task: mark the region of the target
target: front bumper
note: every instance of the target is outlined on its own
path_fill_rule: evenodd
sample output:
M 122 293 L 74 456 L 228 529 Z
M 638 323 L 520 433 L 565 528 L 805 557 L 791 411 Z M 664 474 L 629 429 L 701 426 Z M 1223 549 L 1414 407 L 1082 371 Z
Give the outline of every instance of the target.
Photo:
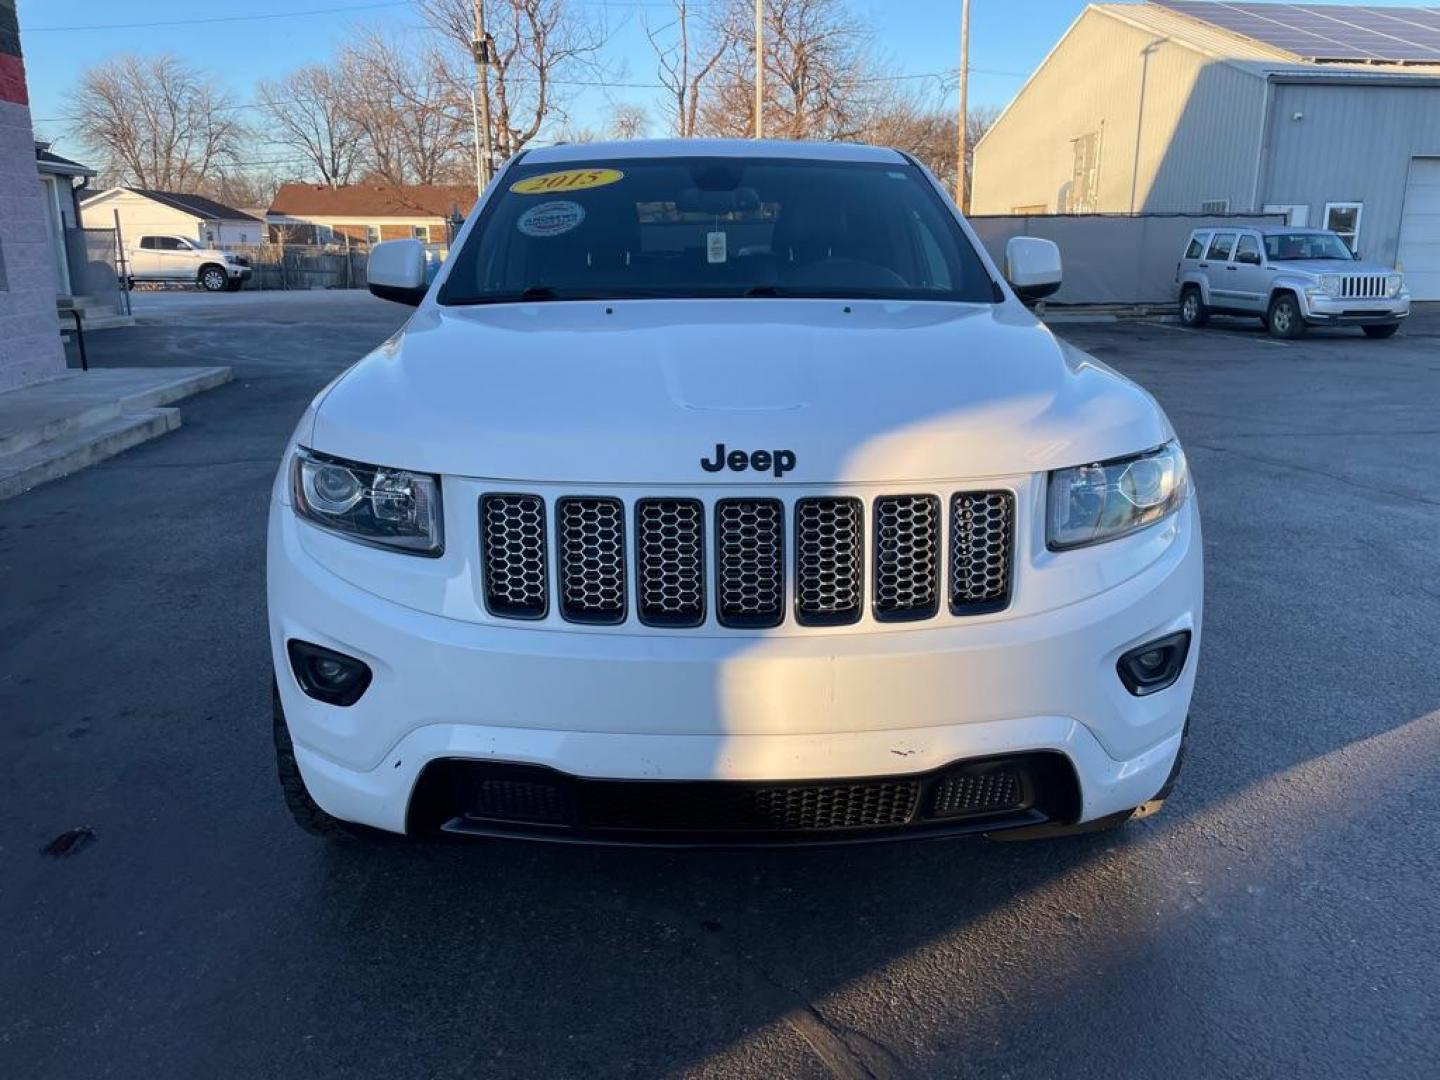
M 227 264 L 226 263 L 225 268 L 228 277 L 244 281 L 250 279 L 253 274 L 253 268 L 246 265 Z
M 1411 306 L 1408 294 L 1392 299 L 1367 300 L 1313 297 L 1306 292 L 1301 299 L 1306 322 L 1317 325 L 1382 325 L 1398 323 L 1410 315 Z
M 272 649 L 280 695 L 303 779 L 318 805 L 339 818 L 401 833 L 411 821 L 412 799 L 428 766 L 454 761 L 542 767 L 572 778 L 660 781 L 795 782 L 918 776 L 981 759 L 1052 752 L 1073 772 L 1074 798 L 1060 816 L 1083 822 L 1138 806 L 1160 791 L 1177 756 L 1194 682 L 1202 608 L 1202 553 L 1194 498 L 1170 522 L 1113 544 L 1117 562 L 1131 543 L 1162 554 L 1084 599 L 1036 614 L 980 616 L 962 625 L 879 633 L 668 635 L 661 633 L 580 633 L 482 624 L 431 614 L 377 596 L 331 573 L 305 545 L 307 526 L 277 500 L 271 511 L 268 569 Z M 374 672 L 374 682 L 358 703 L 342 709 L 305 697 L 290 670 L 284 644 L 295 637 L 364 659 Z M 1131 697 L 1114 672 L 1120 653 L 1182 628 L 1195 635 L 1185 669 L 1173 687 L 1145 697 Z M 1012 815 L 1003 824 L 1034 824 L 1034 816 Z

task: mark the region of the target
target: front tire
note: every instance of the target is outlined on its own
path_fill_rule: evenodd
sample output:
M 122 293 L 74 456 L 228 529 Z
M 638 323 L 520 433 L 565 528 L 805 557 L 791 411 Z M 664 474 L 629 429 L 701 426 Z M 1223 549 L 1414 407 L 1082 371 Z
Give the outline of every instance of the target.
M 1201 328 L 1208 322 L 1209 314 L 1203 302 L 1200 290 L 1197 286 L 1188 286 L 1182 293 L 1180 301 L 1180 319 L 1181 325 L 1190 328 Z
M 296 823 L 306 832 L 330 840 L 351 840 L 363 834 L 363 828 L 336 818 L 324 811 L 312 798 L 301 775 L 276 684 L 272 683 L 273 737 L 276 753 L 278 775 L 286 805 Z
M 228 286 L 228 278 L 225 272 L 220 266 L 208 265 L 201 269 L 198 278 L 199 284 L 209 292 L 218 292 L 225 291 Z
M 1368 338 L 1377 339 L 1387 339 L 1395 335 L 1399 328 L 1398 324 L 1390 324 L 1386 325 L 1369 325 L 1362 327 L 1364 333 Z
M 1292 340 L 1302 337 L 1306 331 L 1306 325 L 1297 300 L 1292 293 L 1279 293 L 1271 302 L 1266 318 L 1269 333 L 1276 338 Z

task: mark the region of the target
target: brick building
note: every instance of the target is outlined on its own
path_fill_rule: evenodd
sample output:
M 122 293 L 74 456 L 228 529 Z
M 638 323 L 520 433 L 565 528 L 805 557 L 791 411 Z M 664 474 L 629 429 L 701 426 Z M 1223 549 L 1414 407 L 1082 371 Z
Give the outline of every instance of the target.
M 63 374 L 65 360 L 58 331 L 57 306 L 57 264 L 39 174 L 21 50 L 15 0 L 0 0 L 0 392 Z
M 415 185 L 411 186 L 349 185 L 332 188 L 321 185 L 286 183 L 279 188 L 266 215 L 271 241 L 300 244 L 350 243 L 367 244 L 393 239 L 416 238 L 426 242 L 441 243 L 447 242 L 447 222 L 458 212 L 463 218 L 476 202 L 475 188 L 469 185 Z

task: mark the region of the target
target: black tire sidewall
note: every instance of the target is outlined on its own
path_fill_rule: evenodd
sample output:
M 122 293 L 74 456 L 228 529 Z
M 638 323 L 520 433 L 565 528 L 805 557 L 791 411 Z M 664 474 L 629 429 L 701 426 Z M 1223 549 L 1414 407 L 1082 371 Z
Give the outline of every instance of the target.
M 227 291 L 228 279 L 223 270 L 213 266 L 207 266 L 200 271 L 199 278 L 199 283 L 206 291 L 215 292 Z M 220 284 L 216 286 L 210 283 L 218 276 Z
M 1194 286 L 1189 286 L 1182 293 L 1180 303 L 1180 321 L 1182 326 L 1191 327 L 1199 327 L 1205 324 L 1206 318 L 1206 313 L 1199 289 Z M 1193 296 L 1195 304 L 1195 313 L 1193 318 L 1186 318 L 1186 303 Z
M 1304 333 L 1304 321 L 1298 302 L 1293 295 L 1287 293 L 1277 296 L 1271 303 L 1266 314 L 1266 325 L 1271 335 L 1283 339 L 1296 339 Z M 1284 305 L 1288 305 L 1291 313 L 1287 329 L 1282 330 L 1277 326 L 1276 313 Z

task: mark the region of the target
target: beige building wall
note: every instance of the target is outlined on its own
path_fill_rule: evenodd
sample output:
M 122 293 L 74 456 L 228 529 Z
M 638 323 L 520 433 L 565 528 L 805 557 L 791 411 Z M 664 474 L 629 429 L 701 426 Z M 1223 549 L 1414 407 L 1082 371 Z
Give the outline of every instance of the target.
M 1265 100 L 1265 80 L 1256 74 L 1174 42 L 1161 33 L 1130 24 L 1103 9 L 1086 9 L 975 150 L 971 214 L 1098 212 L 1199 212 L 1208 200 L 1227 200 L 1231 211 L 1252 210 Z

